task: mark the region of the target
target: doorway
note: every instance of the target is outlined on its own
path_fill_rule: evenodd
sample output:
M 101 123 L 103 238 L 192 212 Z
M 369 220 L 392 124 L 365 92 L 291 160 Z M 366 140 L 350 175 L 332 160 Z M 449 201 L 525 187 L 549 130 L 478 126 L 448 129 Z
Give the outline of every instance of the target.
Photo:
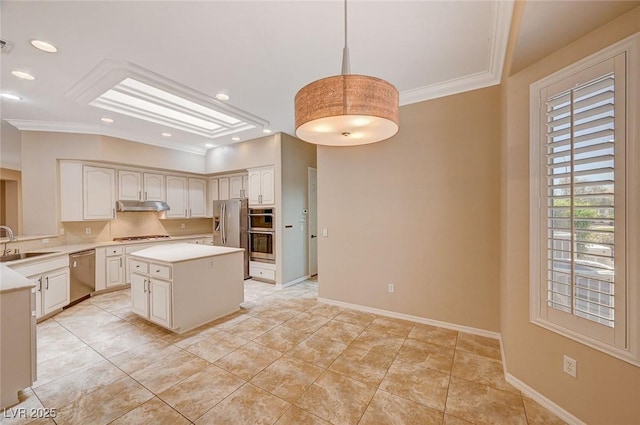
M 19 221 L 19 193 L 18 182 L 13 180 L 6 180 L 2 179 L 0 182 L 0 224 L 5 225 L 13 229 L 15 234 L 18 235 L 20 231 Z M 4 237 L 4 235 L 0 235 L 0 237 Z

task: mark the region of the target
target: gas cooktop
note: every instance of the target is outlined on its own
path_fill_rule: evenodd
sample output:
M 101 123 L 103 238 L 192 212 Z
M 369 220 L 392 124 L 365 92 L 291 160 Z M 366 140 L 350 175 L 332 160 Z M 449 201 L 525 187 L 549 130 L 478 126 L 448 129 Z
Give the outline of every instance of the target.
M 154 239 L 163 239 L 171 237 L 168 235 L 143 235 L 141 236 L 130 236 L 113 238 L 113 241 L 119 242 L 128 241 L 151 240 Z

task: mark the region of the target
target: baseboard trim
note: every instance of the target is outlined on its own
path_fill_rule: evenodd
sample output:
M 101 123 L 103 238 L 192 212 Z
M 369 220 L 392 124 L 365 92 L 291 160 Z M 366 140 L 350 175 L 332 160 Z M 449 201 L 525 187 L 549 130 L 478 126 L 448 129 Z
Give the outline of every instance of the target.
M 440 327 L 452 330 L 459 331 L 481 336 L 488 337 L 494 339 L 500 339 L 500 334 L 497 332 L 446 322 L 444 322 L 412 315 L 401 313 L 355 304 L 318 297 L 318 301 L 323 303 L 352 309 L 365 312 L 377 314 L 383 316 L 405 320 L 428 325 Z
M 294 280 L 280 284 L 276 284 L 276 288 L 280 289 L 288 287 L 302 282 L 310 278 L 311 277 L 310 275 L 306 275 Z
M 586 425 L 586 423 L 582 421 L 549 399 L 506 371 L 506 364 L 505 367 L 505 377 L 506 381 L 518 389 L 526 396 L 532 399 L 547 409 L 566 422 L 571 425 Z

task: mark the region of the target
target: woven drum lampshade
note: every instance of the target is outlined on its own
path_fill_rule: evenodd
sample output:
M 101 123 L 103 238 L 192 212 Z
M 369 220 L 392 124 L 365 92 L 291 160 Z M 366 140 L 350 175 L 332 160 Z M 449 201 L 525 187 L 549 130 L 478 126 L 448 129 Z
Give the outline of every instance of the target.
M 308 142 L 321 145 L 338 146 L 361 145 L 385 140 L 396 134 L 399 128 L 399 94 L 395 86 L 384 80 L 369 76 L 353 74 L 343 74 L 322 79 L 311 83 L 299 90 L 295 97 L 295 117 L 296 137 Z

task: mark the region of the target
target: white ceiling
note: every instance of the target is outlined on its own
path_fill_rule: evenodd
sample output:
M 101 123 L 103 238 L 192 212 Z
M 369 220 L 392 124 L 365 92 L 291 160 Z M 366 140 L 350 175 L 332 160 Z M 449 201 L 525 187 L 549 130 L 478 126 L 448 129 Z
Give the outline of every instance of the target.
M 3 141 L 8 147 L 18 132 L 7 127 L 7 120 L 22 129 L 78 132 L 102 134 L 199 153 L 206 152 L 205 143 L 231 144 L 231 136 L 213 140 L 122 115 L 108 114 L 98 108 L 77 102 L 67 93 L 104 60 L 129 62 L 210 97 L 221 91 L 231 96 L 228 103 L 268 121 L 270 130 L 294 134 L 294 95 L 301 87 L 315 80 L 340 73 L 344 31 L 343 3 L 339 1 L 299 1 L 201 1 L 197 2 L 101 1 L 70 2 L 42 1 L 4 1 L 0 2 L 1 38 L 14 44 L 9 52 L 1 54 L 0 90 L 23 96 L 23 101 L 2 101 Z M 352 73 L 373 75 L 391 81 L 401 93 L 401 105 L 466 90 L 499 83 L 513 5 L 512 1 L 366 1 L 350 0 L 348 4 L 348 32 Z M 59 48 L 59 54 L 49 54 L 38 51 L 28 43 L 33 38 L 49 40 Z M 36 75 L 36 81 L 21 81 L 9 73 L 16 68 Z M 262 128 L 237 134 L 243 140 L 262 136 Z M 110 125 L 101 124 L 100 117 L 111 115 L 117 121 Z M 169 139 L 161 137 L 160 133 L 167 130 L 174 135 Z
M 258 1 L 4 1 L 0 1 L 0 38 L 12 43 L 11 51 L 0 53 L 0 91 L 13 92 L 25 98 L 21 102 L 2 101 L 0 105 L 2 156 L 0 166 L 20 169 L 20 132 L 6 120 L 23 129 L 77 132 L 101 134 L 203 154 L 207 143 L 218 145 L 232 143 L 231 136 L 211 139 L 112 113 L 75 101 L 71 93 L 91 71 L 107 60 L 133 64 L 208 98 L 222 91 L 230 96 L 229 104 L 269 122 L 269 129 L 294 134 L 294 95 L 305 84 L 340 72 L 344 32 L 343 2 L 334 0 Z M 399 90 L 401 105 L 500 83 L 513 6 L 513 1 L 349 0 L 348 32 L 352 72 L 380 77 L 392 82 Z M 640 1 L 528 0 L 520 24 L 512 71 L 525 67 L 623 13 L 639 5 Z M 51 40 L 60 50 L 57 54 L 46 54 L 31 47 L 29 39 Z M 13 69 L 28 71 L 37 77 L 35 81 L 22 81 L 10 75 Z M 243 140 L 262 136 L 262 128 L 237 134 Z M 110 115 L 117 121 L 110 125 L 101 124 L 100 116 Z M 174 134 L 169 140 L 159 135 L 164 130 Z

